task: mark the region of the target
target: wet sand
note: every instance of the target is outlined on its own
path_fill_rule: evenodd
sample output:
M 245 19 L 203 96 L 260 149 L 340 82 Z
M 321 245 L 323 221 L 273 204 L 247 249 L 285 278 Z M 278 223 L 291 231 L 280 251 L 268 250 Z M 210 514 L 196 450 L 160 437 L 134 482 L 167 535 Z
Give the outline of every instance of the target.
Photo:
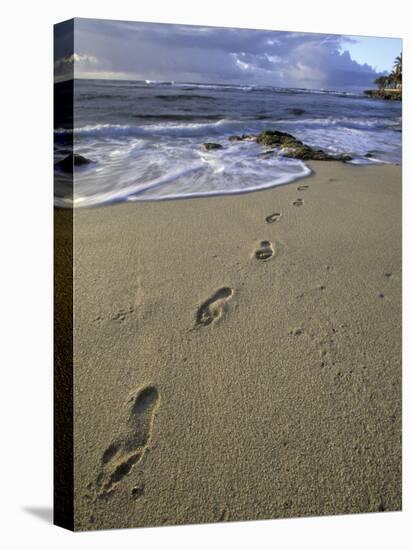
M 140 202 L 75 211 L 74 263 L 75 269 L 75 528 L 89 529 L 240 520 L 399 510 L 401 506 L 401 167 L 388 165 L 359 167 L 332 162 L 309 163 L 315 174 L 293 184 L 244 195 L 158 202 Z

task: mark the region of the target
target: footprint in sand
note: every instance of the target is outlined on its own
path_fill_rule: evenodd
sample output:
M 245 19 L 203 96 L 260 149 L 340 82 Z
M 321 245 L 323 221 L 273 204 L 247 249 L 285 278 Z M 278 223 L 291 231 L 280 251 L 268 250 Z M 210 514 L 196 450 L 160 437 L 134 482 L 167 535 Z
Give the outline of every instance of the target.
M 294 206 L 302 206 L 304 202 L 302 198 L 297 198 L 299 199 L 296 199 L 293 203 Z
M 266 223 L 273 223 L 279 220 L 281 216 L 281 213 L 273 213 L 265 218 Z
M 114 315 L 111 318 L 112 321 L 116 321 L 120 323 L 121 323 L 127 319 L 125 318 L 127 318 L 134 313 L 134 309 L 131 305 L 129 307 L 121 309 Z
M 196 327 L 206 326 L 220 319 L 227 309 L 227 302 L 232 298 L 234 291 L 228 287 L 222 287 L 213 294 L 210 298 L 200 305 L 196 315 Z
M 265 240 L 260 242 L 260 248 L 256 251 L 254 255 L 256 259 L 262 261 L 266 261 L 273 257 L 274 253 L 274 249 L 272 244 L 269 240 Z
M 298 192 L 299 191 L 303 191 L 308 189 L 309 187 L 309 185 L 301 185 L 297 187 Z
M 96 491 L 98 497 L 108 497 L 113 491 L 115 487 L 124 477 L 128 475 L 134 466 L 142 461 L 149 447 L 152 435 L 152 430 L 155 413 L 159 404 L 160 398 L 157 387 L 149 385 L 138 390 L 136 394 L 130 399 L 130 412 L 123 433 L 114 439 L 102 454 L 101 461 L 101 470 L 96 481 Z

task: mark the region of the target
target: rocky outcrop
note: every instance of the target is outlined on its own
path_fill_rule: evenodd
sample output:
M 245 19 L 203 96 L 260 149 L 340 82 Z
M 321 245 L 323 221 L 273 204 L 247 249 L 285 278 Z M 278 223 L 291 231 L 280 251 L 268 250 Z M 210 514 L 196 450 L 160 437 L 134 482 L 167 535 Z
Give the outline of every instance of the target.
M 83 166 L 92 163 L 93 161 L 81 155 L 75 154 L 71 154 L 55 164 L 55 166 L 66 172 L 73 172 L 73 167 L 78 166 Z
M 347 154 L 331 155 L 320 149 L 313 148 L 299 140 L 292 135 L 284 132 L 266 130 L 257 135 L 256 142 L 271 147 L 276 146 L 284 150 L 281 155 L 287 158 L 292 158 L 304 160 L 313 160 L 328 161 L 330 160 L 345 161 L 353 160 L 351 156 Z
M 308 160 L 331 161 L 333 160 L 338 161 L 343 161 L 343 162 L 352 160 L 351 156 L 347 154 L 331 155 L 325 152 L 321 149 L 314 149 L 308 146 L 303 144 L 295 147 L 291 147 L 290 149 L 283 153 L 283 156 L 287 158 L 293 158 L 303 160 Z
M 255 136 L 247 134 L 237 136 L 230 136 L 229 141 L 237 141 L 252 140 L 266 147 L 272 148 L 260 154 L 258 158 L 269 158 L 281 149 L 282 151 L 281 155 L 287 158 L 292 158 L 304 160 L 313 160 L 328 161 L 332 160 L 345 162 L 352 160 L 351 156 L 347 154 L 332 155 L 318 148 L 313 148 L 299 140 L 294 136 L 288 133 L 275 130 L 265 130 Z
M 207 151 L 221 149 L 223 146 L 221 144 L 210 142 L 208 142 L 203 144 L 204 147 Z
M 256 142 L 263 145 L 268 146 L 276 146 L 287 147 L 292 146 L 303 145 L 301 141 L 297 140 L 293 135 L 283 132 L 279 131 L 263 130 L 256 138 Z

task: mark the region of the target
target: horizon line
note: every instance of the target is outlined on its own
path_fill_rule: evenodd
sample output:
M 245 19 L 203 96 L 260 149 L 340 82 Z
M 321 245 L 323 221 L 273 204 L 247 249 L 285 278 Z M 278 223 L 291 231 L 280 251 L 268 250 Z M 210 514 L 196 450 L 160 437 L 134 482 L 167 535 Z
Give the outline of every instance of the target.
M 244 84 L 232 83 L 210 82 L 187 81 L 171 80 L 156 80 L 141 78 L 122 78 L 100 77 L 81 76 L 77 75 L 68 77 L 54 78 L 54 84 L 58 84 L 72 80 L 89 80 L 129 82 L 143 82 L 157 84 L 171 84 L 208 85 L 227 87 L 238 87 L 240 88 L 249 87 L 253 88 L 264 87 L 276 89 L 301 90 L 315 91 L 336 92 L 347 94 L 347 90 L 324 88 L 311 88 L 291 86 L 281 86 L 270 84 Z

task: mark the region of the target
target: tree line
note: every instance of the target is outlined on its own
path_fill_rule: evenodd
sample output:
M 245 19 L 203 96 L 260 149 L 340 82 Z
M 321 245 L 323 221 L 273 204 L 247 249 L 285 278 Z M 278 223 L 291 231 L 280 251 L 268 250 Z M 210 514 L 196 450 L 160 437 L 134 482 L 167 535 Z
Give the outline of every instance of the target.
M 395 59 L 392 71 L 389 75 L 385 76 L 381 76 L 375 79 L 374 83 L 378 86 L 380 90 L 387 88 L 402 89 L 402 53 Z

